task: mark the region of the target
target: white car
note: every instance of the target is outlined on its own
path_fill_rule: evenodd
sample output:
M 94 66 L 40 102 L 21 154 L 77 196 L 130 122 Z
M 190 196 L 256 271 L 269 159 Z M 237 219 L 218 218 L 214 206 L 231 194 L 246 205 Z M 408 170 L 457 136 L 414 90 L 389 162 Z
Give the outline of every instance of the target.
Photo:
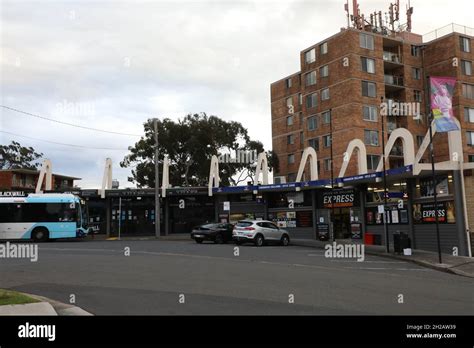
M 290 241 L 289 234 L 286 230 L 279 228 L 274 222 L 263 220 L 242 220 L 235 225 L 232 233 L 232 237 L 235 243 L 239 245 L 243 243 L 253 243 L 259 247 L 267 243 L 277 243 L 284 246 L 288 246 Z

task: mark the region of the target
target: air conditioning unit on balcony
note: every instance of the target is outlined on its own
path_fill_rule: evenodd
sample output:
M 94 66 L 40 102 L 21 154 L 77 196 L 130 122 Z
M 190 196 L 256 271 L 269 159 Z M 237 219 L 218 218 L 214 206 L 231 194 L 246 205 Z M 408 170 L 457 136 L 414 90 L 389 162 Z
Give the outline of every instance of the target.
M 286 183 L 286 177 L 284 176 L 275 176 L 273 180 L 274 180 L 274 184 L 281 184 Z

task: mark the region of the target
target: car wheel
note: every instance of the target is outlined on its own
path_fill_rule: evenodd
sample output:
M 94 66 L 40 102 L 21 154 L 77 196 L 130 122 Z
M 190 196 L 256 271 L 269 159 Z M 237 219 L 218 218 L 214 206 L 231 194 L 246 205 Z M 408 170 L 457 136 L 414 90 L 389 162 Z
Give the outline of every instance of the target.
M 44 242 L 48 240 L 49 238 L 49 233 L 47 229 L 45 228 L 37 228 L 32 232 L 31 237 L 34 242 Z
M 287 235 L 283 235 L 281 239 L 281 245 L 284 246 L 288 246 L 290 241 L 289 238 L 289 236 Z
M 259 234 L 255 238 L 255 245 L 258 247 L 260 247 L 264 245 L 264 240 L 263 236 Z
M 224 240 L 222 234 L 217 234 L 215 237 L 214 243 L 215 242 L 217 244 L 223 244 L 224 242 Z
M 196 243 L 200 244 L 204 241 L 202 239 L 195 239 Z

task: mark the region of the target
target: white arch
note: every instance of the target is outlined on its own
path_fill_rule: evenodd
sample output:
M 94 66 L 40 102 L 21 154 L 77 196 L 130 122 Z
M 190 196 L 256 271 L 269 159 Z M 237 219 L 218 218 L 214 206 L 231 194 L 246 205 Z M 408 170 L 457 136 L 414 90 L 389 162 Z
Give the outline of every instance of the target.
M 365 144 L 359 139 L 354 139 L 349 142 L 346 152 L 344 153 L 343 162 L 338 177 L 343 177 L 345 173 L 351 157 L 354 151 L 357 149 L 358 157 L 358 174 L 360 175 L 368 173 L 367 164 L 367 154 Z
M 303 174 L 306 163 L 309 156 L 310 164 L 310 180 L 318 180 L 317 152 L 311 147 L 307 147 L 303 152 L 301 161 L 300 162 L 299 168 L 296 180 L 296 182 L 300 182 Z
M 101 189 L 100 190 L 99 189 L 101 198 L 105 198 L 105 193 L 106 189 L 111 189 L 112 187 L 112 162 L 111 158 L 106 158 L 106 159 L 103 176 L 102 185 Z
M 208 188 L 208 195 L 211 196 L 213 195 L 212 188 L 215 187 L 219 187 L 220 180 L 219 173 L 219 162 L 217 156 L 213 155 L 211 159 Z
M 259 185 L 258 184 L 259 177 L 261 173 L 263 174 L 263 178 L 262 182 L 263 186 L 268 184 L 268 162 L 266 152 L 261 152 L 258 156 L 257 160 L 257 164 L 254 181 L 255 185 Z
M 170 187 L 169 182 L 169 160 L 168 155 L 165 155 L 164 157 L 163 164 L 163 168 L 162 187 L 162 197 L 166 197 L 166 189 Z
M 415 164 L 414 142 L 412 133 L 408 130 L 404 128 L 396 128 L 391 134 L 385 147 L 385 156 L 384 160 L 388 169 L 389 164 L 388 159 L 391 151 L 395 143 L 399 138 L 402 139 L 403 152 L 404 158 L 404 166 L 411 165 Z M 380 160 L 376 170 L 377 172 L 382 171 L 383 167 L 383 162 Z
M 52 190 L 52 164 L 50 160 L 48 159 L 44 159 L 40 172 L 35 191 L 35 193 L 43 193 L 41 189 L 44 180 L 46 181 L 45 184 L 45 191 Z

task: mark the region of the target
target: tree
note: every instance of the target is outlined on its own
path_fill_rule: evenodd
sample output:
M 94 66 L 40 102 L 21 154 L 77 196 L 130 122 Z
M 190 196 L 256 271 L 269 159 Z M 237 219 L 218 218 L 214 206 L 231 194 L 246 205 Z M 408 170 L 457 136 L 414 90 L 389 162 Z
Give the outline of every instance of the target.
M 21 146 L 19 142 L 12 141 L 10 145 L 0 145 L 0 169 L 38 169 L 40 164 L 38 160 L 44 155 L 42 153 L 38 153 L 31 147 L 25 147 Z
M 170 162 L 170 183 L 175 186 L 203 186 L 208 184 L 210 160 L 213 155 L 219 156 L 225 153 L 255 149 L 259 151 L 263 150 L 263 145 L 259 142 L 251 141 L 245 128 L 240 123 L 232 121 L 225 121 L 215 116 L 208 116 L 204 113 L 199 114 L 189 114 L 176 122 L 168 118 L 158 120 L 159 152 L 159 163 L 161 167 L 164 155 L 168 155 Z M 144 124 L 145 134 L 133 147 L 129 147 L 129 153 L 120 164 L 123 168 L 132 167 L 132 176 L 128 180 L 136 183 L 138 187 L 154 187 L 154 129 L 153 120 L 149 119 Z M 220 176 L 222 185 L 236 184 L 234 176 L 244 170 L 253 170 L 250 163 L 220 163 Z

